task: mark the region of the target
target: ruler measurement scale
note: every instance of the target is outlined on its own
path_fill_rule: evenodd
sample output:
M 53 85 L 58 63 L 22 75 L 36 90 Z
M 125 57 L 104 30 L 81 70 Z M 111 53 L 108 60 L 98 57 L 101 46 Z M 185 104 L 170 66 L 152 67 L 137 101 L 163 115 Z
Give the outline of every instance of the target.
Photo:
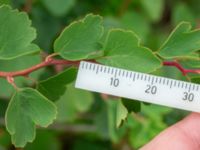
M 84 61 L 81 61 L 76 81 L 75 87 L 96 92 L 98 92 L 126 98 L 139 100 L 142 101 L 166 106 L 173 107 L 186 110 L 200 112 L 200 85 L 182 81 L 151 75 L 117 68 L 93 63 Z

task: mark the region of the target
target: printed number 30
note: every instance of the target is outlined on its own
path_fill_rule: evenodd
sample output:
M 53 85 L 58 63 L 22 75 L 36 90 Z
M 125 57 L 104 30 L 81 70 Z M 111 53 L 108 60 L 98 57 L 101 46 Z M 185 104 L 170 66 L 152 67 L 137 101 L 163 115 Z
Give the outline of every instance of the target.
M 187 100 L 191 102 L 194 100 L 194 94 L 192 93 L 185 92 L 183 93 L 184 95 L 183 100 Z

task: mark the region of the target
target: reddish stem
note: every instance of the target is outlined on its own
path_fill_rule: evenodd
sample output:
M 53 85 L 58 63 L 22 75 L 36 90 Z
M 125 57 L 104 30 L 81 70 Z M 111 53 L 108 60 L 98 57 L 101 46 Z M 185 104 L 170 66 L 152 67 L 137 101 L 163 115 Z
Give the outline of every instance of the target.
M 67 65 L 65 64 L 70 65 L 77 64 L 80 62 L 78 61 L 73 61 L 61 60 L 51 59 L 48 61 L 44 61 L 36 65 L 26 69 L 18 71 L 10 72 L 6 72 L 0 71 L 0 77 L 4 77 L 5 78 L 10 77 L 23 76 L 27 76 L 34 71 L 35 71 L 41 68 L 52 65 Z
M 176 61 L 165 61 L 164 60 L 163 65 L 168 66 L 173 66 L 180 70 L 184 76 L 188 74 L 189 73 L 191 73 L 200 74 L 200 69 L 186 69 L 181 66 L 181 64 L 180 64 Z
M 31 73 L 44 67 L 52 65 L 78 65 L 80 61 L 74 61 L 62 60 L 51 58 L 56 55 L 54 54 L 46 57 L 46 59 L 42 62 L 29 68 L 23 70 L 11 72 L 8 72 L 0 71 L 0 77 L 3 78 L 12 79 L 17 76 L 27 76 Z M 200 69 L 186 69 L 181 66 L 177 61 L 165 61 L 164 60 L 163 65 L 168 66 L 173 66 L 177 68 L 181 71 L 184 76 L 188 74 L 189 73 L 193 73 L 200 74 Z M 95 62 L 95 60 L 89 60 L 87 61 Z M 11 82 L 11 80 L 7 80 L 10 82 Z M 13 84 L 13 81 L 12 82 Z

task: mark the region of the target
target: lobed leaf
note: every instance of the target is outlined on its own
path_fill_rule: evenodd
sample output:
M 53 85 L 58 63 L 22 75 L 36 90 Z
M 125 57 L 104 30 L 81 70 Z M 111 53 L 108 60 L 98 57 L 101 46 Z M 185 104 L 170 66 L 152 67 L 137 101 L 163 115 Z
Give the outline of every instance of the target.
M 12 138 L 12 143 L 17 147 L 23 147 L 25 146 L 27 142 L 31 142 L 34 140 L 35 136 L 36 125 L 38 125 L 42 127 L 46 127 L 53 122 L 53 121 L 56 117 L 57 112 L 56 109 L 55 105 L 45 97 L 35 90 L 30 88 L 25 88 L 23 89 L 18 90 L 20 91 L 16 91 L 11 100 L 7 108 L 5 120 L 6 120 L 6 127 Z
M 181 58 L 181 57 L 194 58 L 196 59 L 199 58 L 199 55 L 194 52 L 198 52 L 196 51 L 200 50 L 200 30 L 191 30 L 191 24 L 187 22 L 182 22 L 176 27 L 165 42 L 161 47 L 158 53 L 160 56 L 166 59 Z
M 54 44 L 54 52 L 59 54 L 59 55 L 65 59 L 70 60 L 74 60 L 91 59 L 103 54 L 102 53 L 101 47 L 99 43 L 99 42 L 103 34 L 103 30 L 102 19 L 100 16 L 96 15 L 89 14 L 83 19 L 79 21 L 73 23 L 66 27 L 59 37 L 56 40 Z
M 16 10 L 12 10 L 9 6 L 3 5 L 4 6 L 0 6 L 0 36 L 0 59 L 12 59 L 20 56 L 25 55 L 32 53 L 39 52 L 40 50 L 38 46 L 32 43 L 32 42 L 36 37 L 36 33 L 35 29 L 31 26 L 31 22 L 29 19 L 27 14 L 23 12 L 19 12 Z

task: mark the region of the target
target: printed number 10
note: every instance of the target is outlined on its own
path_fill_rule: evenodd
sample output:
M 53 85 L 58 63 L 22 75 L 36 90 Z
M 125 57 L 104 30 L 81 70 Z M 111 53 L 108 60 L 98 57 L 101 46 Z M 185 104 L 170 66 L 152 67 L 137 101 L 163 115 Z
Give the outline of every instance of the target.
M 120 86 L 119 85 L 119 79 L 111 77 L 110 85 L 116 87 Z

